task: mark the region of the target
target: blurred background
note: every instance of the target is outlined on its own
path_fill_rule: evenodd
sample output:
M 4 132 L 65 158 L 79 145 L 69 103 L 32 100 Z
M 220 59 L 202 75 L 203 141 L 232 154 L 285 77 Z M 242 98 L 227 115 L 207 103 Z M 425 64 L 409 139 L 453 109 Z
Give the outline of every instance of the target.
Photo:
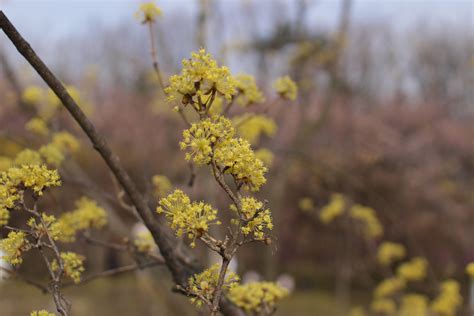
M 234 74 L 242 72 L 253 74 L 266 96 L 269 114 L 279 127 L 274 135 L 261 137 L 254 147 L 268 149 L 275 155 L 268 174 L 268 182 L 258 194 L 268 200 L 275 220 L 274 239 L 270 246 L 254 245 L 245 248 L 238 257 L 237 270 L 243 275 L 273 280 L 281 278 L 294 285 L 293 294 L 283 302 L 277 315 L 346 315 L 350 306 L 370 303 L 372 290 L 385 273 L 377 264 L 375 250 L 380 240 L 366 240 L 355 227 L 349 227 L 343 221 L 323 224 L 316 213 L 329 202 L 332 193 L 340 193 L 349 201 L 373 208 L 384 228 L 383 239 L 405 244 L 409 257 L 424 256 L 429 262 L 428 281 L 415 285 L 420 292 L 435 296 L 439 281 L 453 277 L 461 283 L 465 307 L 468 301 L 468 280 L 463 267 L 474 259 L 474 44 L 474 1 L 458 0 L 162 0 L 157 2 L 164 12 L 155 25 L 158 59 L 165 78 L 180 71 L 181 60 L 200 47 L 206 47 L 220 63 L 228 65 Z M 190 172 L 178 145 L 184 125 L 157 91 L 150 54 L 148 30 L 134 18 L 140 1 L 37 1 L 2 0 L 1 8 L 36 51 L 67 85 L 73 85 L 79 92 L 82 103 L 89 105 L 92 120 L 106 137 L 144 192 L 150 191 L 150 178 L 156 174 L 166 175 L 176 187 L 186 188 Z M 171 283 L 166 268 L 158 267 L 98 281 L 64 291 L 74 304 L 74 315 L 197 315 L 183 297 L 170 293 Z M 82 140 L 83 149 L 65 162 L 61 169 L 63 187 L 53 193 L 48 205 L 58 212 L 72 208 L 74 200 L 83 195 L 91 196 L 107 209 L 112 224 L 97 236 L 117 241 L 130 237 L 135 218 L 118 204 L 114 184 L 104 164 L 67 113 L 60 113 L 56 123 Z M 36 147 L 43 141 L 25 131 L 24 126 L 32 114 L 21 103 L 22 92 L 30 85 L 45 86 L 2 33 L 0 37 L 0 156 L 10 156 L 26 147 Z M 0 280 L 0 315 L 27 315 L 31 310 L 52 306 L 51 298 L 15 280 Z M 79 244 L 73 246 L 88 257 L 87 271 L 99 271 L 126 263 L 129 259 L 116 252 Z M 196 184 L 187 190 L 195 197 L 223 207 L 227 203 L 205 171 L 197 170 Z M 289 74 L 300 86 L 297 102 L 275 102 L 271 84 L 276 77 Z M 43 267 L 26 259 L 21 271 L 34 277 Z M 299 205 L 303 197 L 312 199 L 314 212 L 303 212 Z M 198 248 L 202 260 L 207 258 L 203 248 Z M 468 315 L 466 308 L 458 315 Z

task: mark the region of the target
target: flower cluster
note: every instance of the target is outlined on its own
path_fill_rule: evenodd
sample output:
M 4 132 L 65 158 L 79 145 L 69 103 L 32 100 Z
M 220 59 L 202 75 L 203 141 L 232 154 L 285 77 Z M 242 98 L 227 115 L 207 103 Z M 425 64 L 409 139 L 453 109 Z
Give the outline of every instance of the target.
M 418 294 L 407 294 L 402 297 L 398 315 L 401 316 L 411 316 L 418 315 L 422 316 L 427 314 L 428 306 L 428 299 L 426 296 Z
M 162 10 L 153 2 L 148 2 L 146 3 L 142 3 L 139 8 L 139 10 L 136 14 L 137 19 L 139 19 L 143 24 L 148 23 L 154 23 L 157 17 L 161 16 L 162 14 Z
M 138 252 L 145 253 L 149 253 L 157 249 L 157 246 L 153 238 L 152 234 L 148 231 L 140 231 L 136 236 L 134 240 L 134 244 Z
M 40 221 L 34 218 L 30 218 L 27 222 L 27 224 L 32 230 L 35 234 L 37 239 L 42 238 L 40 237 L 49 234 L 54 240 L 58 240 L 63 232 L 62 231 L 61 227 L 56 219 L 54 215 L 48 215 L 42 212 Z
M 425 278 L 427 271 L 428 263 L 426 259 L 422 257 L 415 257 L 409 261 L 402 264 L 397 268 L 397 276 L 407 281 L 419 281 Z
M 249 283 L 235 286 L 229 290 L 228 297 L 233 303 L 249 313 L 251 312 L 256 314 L 262 311 L 273 311 L 277 303 L 282 299 L 288 295 L 288 290 L 273 282 L 251 282 Z
M 295 82 L 288 76 L 284 76 L 279 78 L 273 84 L 274 88 L 281 97 L 294 101 L 297 98 L 298 88 Z
M 97 204 L 97 202 L 86 197 L 83 197 L 75 202 L 76 207 L 73 211 L 67 212 L 60 216 L 58 220 L 58 228 L 61 232 L 56 239 L 63 242 L 71 242 L 75 241 L 75 236 L 78 231 L 86 230 L 90 228 L 101 228 L 107 224 L 107 216 L 106 211 Z
M 255 154 L 256 158 L 262 161 L 266 167 L 270 167 L 273 163 L 274 159 L 274 155 L 269 149 L 263 148 L 261 148 L 256 151 L 255 150 Z
M 14 157 L 13 163 L 15 166 L 30 165 L 39 165 L 43 163 L 43 158 L 42 158 L 40 153 L 36 151 L 29 149 L 25 149 L 21 151 Z
M 345 207 L 345 202 L 344 197 L 340 194 L 332 194 L 329 203 L 320 210 L 319 216 L 320 220 L 325 224 L 329 224 L 330 223 L 335 219 L 343 214 Z
M 166 176 L 162 175 L 156 175 L 152 177 L 153 191 L 155 197 L 158 198 L 162 198 L 172 190 L 172 185 L 170 181 Z
M 46 310 L 40 310 L 38 311 L 32 311 L 30 314 L 30 316 L 55 316 L 55 314 L 53 313 L 51 313 Z
M 430 307 L 433 312 L 443 316 L 455 316 L 462 303 L 462 297 L 460 293 L 460 286 L 458 282 L 454 280 L 450 279 L 443 282 L 440 287 L 440 292 L 437 297 L 433 301 Z
M 188 283 L 188 290 L 192 296 L 196 296 L 190 300 L 194 303 L 199 306 L 201 306 L 203 302 L 207 301 L 208 302 L 212 301 L 215 289 L 216 289 L 219 277 L 220 269 L 221 268 L 220 264 L 215 264 L 206 270 L 189 278 Z M 238 275 L 232 272 L 228 272 L 225 277 L 222 289 L 225 292 L 231 289 L 236 286 L 239 279 Z
M 378 261 L 381 265 L 388 266 L 392 264 L 395 261 L 403 259 L 406 255 L 406 250 L 404 246 L 400 244 L 392 242 L 383 242 L 378 248 L 377 253 L 377 257 Z
M 76 137 L 75 137 L 69 133 L 64 131 L 59 132 L 55 133 L 52 136 L 52 144 L 58 148 L 63 154 L 77 152 L 80 147 L 80 144 Z
M 370 239 L 380 237 L 383 233 L 384 230 L 382 225 L 378 219 L 374 210 L 368 207 L 356 204 L 352 206 L 349 212 L 350 216 L 355 219 L 361 222 L 364 226 L 363 232 L 366 238 Z
M 271 215 L 271 211 L 265 208 L 262 202 L 258 201 L 252 197 L 245 197 L 241 199 L 241 215 L 244 219 L 244 223 L 241 229 L 244 235 L 253 234 L 254 240 L 265 240 L 265 235 L 264 230 L 266 229 L 270 230 L 273 229 L 273 225 Z M 234 211 L 237 212 L 237 208 L 234 204 L 229 207 Z
M 77 284 L 80 283 L 82 274 L 85 270 L 83 264 L 85 259 L 84 257 L 73 252 L 61 252 L 60 257 L 64 268 L 64 272 L 65 276 L 73 280 L 73 282 Z M 59 267 L 58 261 L 54 260 L 51 265 L 53 271 L 58 271 Z
M 252 144 L 256 144 L 262 134 L 270 137 L 276 133 L 277 129 L 276 123 L 271 119 L 263 115 L 249 114 L 240 116 L 234 118 L 234 124 L 239 135 L 250 142 Z
M 235 76 L 236 84 L 235 82 L 238 93 L 234 101 L 241 106 L 247 107 L 256 103 L 261 103 L 265 101 L 265 99 L 262 93 L 258 88 L 256 84 L 255 79 L 253 76 L 245 74 L 240 74 Z
M 233 138 L 226 143 L 225 146 L 221 146 L 216 149 L 214 156 L 216 162 L 225 173 L 231 174 L 236 181 L 244 185 L 244 188 L 254 191 L 258 191 L 261 186 L 266 183 L 265 175 L 267 169 L 262 161 L 256 157 L 249 142 L 241 138 L 237 139 Z
M 385 279 L 383 281 L 378 284 L 374 291 L 374 295 L 376 298 L 380 298 L 390 296 L 404 289 L 406 285 L 406 284 L 405 280 L 398 277 L 393 277 Z
M 212 224 L 221 224 L 217 219 L 217 210 L 213 209 L 209 204 L 202 202 L 191 201 L 189 197 L 182 191 L 177 189 L 175 191 L 159 201 L 158 213 L 164 213 L 170 222 L 170 226 L 176 233 L 178 237 L 184 234 L 192 241 L 191 246 L 195 246 L 195 239 L 200 237 L 209 230 L 209 226 Z
M 466 271 L 470 278 L 474 279 L 474 262 L 469 263 L 466 267 Z
M 191 59 L 182 61 L 182 69 L 181 74 L 171 76 L 169 80 L 170 84 L 165 90 L 168 95 L 168 100 L 172 101 L 180 98 L 184 104 L 192 103 L 202 103 L 198 100 L 206 95 L 210 95 L 214 91 L 225 97 L 229 101 L 236 92 L 236 81 L 232 76 L 230 70 L 226 67 L 219 67 L 217 63 L 210 54 L 203 49 L 198 52 L 192 52 Z
M 235 132 L 233 127 L 231 121 L 221 116 L 214 116 L 214 117 L 203 120 L 196 123 L 193 123 L 191 127 L 183 132 L 183 140 L 180 144 L 181 149 L 187 150 L 186 156 L 186 160 L 191 161 L 191 160 L 198 165 L 209 164 L 212 158 L 213 150 L 223 146 L 226 146 L 228 141 L 232 138 Z
M 5 253 L 0 258 L 4 260 L 8 263 L 12 265 L 17 265 L 21 264 L 23 260 L 21 256 L 24 251 L 29 250 L 29 244 L 26 238 L 26 233 L 22 232 L 11 231 L 6 238 L 0 240 L 0 249 Z
M 41 135 L 42 136 L 47 136 L 50 132 L 48 127 L 45 121 L 41 118 L 35 117 L 28 121 L 25 126 L 25 129 L 35 134 Z
M 394 300 L 393 299 L 385 298 L 380 298 L 373 301 L 372 302 L 370 307 L 373 312 L 377 314 L 386 315 L 391 315 L 395 314 L 396 310 L 396 304 Z

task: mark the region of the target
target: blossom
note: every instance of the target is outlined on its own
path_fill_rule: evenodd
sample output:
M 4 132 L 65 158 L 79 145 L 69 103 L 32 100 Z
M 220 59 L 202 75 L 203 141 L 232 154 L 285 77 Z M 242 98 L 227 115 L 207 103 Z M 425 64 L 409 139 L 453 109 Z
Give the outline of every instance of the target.
M 52 137 L 52 144 L 56 147 L 63 153 L 72 153 L 76 152 L 79 148 L 80 144 L 76 137 L 75 137 L 69 133 L 64 131 L 54 133 Z
M 166 176 L 162 175 L 154 175 L 152 179 L 153 186 L 154 190 L 154 193 L 155 197 L 159 198 L 163 197 L 167 194 L 172 190 L 172 185 L 170 181 Z
M 345 206 L 345 203 L 343 195 L 339 194 L 332 194 L 329 203 L 325 206 L 323 207 L 319 213 L 319 217 L 321 221 L 325 224 L 327 224 L 331 222 L 335 219 L 343 214 Z
M 215 149 L 214 158 L 218 166 L 227 173 L 232 175 L 234 179 L 246 189 L 254 191 L 258 191 L 262 185 L 266 183 L 265 173 L 267 172 L 267 169 L 262 161 L 258 159 L 253 151 L 249 142 L 241 138 L 237 139 L 233 138 L 223 144 Z
M 49 143 L 49 144 L 41 146 L 38 151 L 47 163 L 48 164 L 57 167 L 59 167 L 64 160 L 65 158 L 64 154 L 58 146 L 52 143 Z
M 213 148 L 223 145 L 233 136 L 235 132 L 231 122 L 227 119 L 221 116 L 213 116 L 215 117 L 205 119 L 191 125 L 191 127 L 183 132 L 183 141 L 179 143 L 182 150 L 187 150 L 185 160 L 192 161 L 198 165 L 206 164 L 210 163 L 212 156 Z
M 4 207 L 0 207 L 0 227 L 1 227 L 8 224 L 8 221 L 10 217 L 9 211 L 5 208 Z
M 393 262 L 397 260 L 403 259 L 406 255 L 406 250 L 404 246 L 400 244 L 392 242 L 384 242 L 378 247 L 377 254 L 377 258 L 379 263 L 385 266 L 388 266 Z
M 355 219 L 359 221 L 363 224 L 363 230 L 364 236 L 368 239 L 376 238 L 382 235 L 384 230 L 382 225 L 378 219 L 374 210 L 368 207 L 356 204 L 351 207 L 349 212 L 350 216 Z
M 73 280 L 74 283 L 76 284 L 80 283 L 82 274 L 85 270 L 83 264 L 85 257 L 77 254 L 73 252 L 60 252 L 60 258 L 62 262 L 64 268 L 64 272 L 65 276 Z M 54 260 L 51 265 L 53 271 L 58 271 L 59 267 L 58 261 Z
M 255 157 L 263 162 L 266 167 L 270 167 L 273 163 L 274 159 L 274 155 L 269 149 L 263 148 L 261 148 L 256 151 L 255 152 Z
M 277 130 L 277 126 L 274 120 L 263 115 L 249 114 L 244 115 L 235 117 L 233 121 L 238 134 L 247 140 L 252 144 L 256 144 L 258 141 L 261 135 L 274 136 Z
M 39 165 L 43 163 L 43 160 L 39 152 L 29 149 L 25 149 L 23 150 L 17 154 L 14 160 L 14 165 L 18 166 L 27 165 Z
M 148 231 L 143 231 L 139 232 L 134 240 L 134 244 L 138 251 L 142 253 L 149 253 L 157 249 L 157 246 L 153 238 L 152 234 Z
M 50 132 L 48 127 L 45 121 L 41 118 L 35 117 L 28 121 L 25 126 L 26 130 L 27 130 L 33 133 L 43 136 L 47 136 Z
M 248 283 L 231 287 L 227 296 L 233 303 L 244 310 L 248 313 L 254 313 L 256 314 L 262 311 L 274 310 L 275 307 L 278 302 L 289 294 L 287 289 L 284 288 L 273 282 L 250 282 Z
M 418 294 L 407 294 L 402 297 L 401 304 L 399 311 L 399 316 L 423 316 L 427 314 L 428 306 L 428 299 L 426 296 Z
M 141 4 L 138 11 L 136 12 L 136 16 L 143 24 L 148 23 L 154 23 L 157 17 L 162 16 L 162 10 L 153 2 L 147 2 Z
M 404 289 L 406 285 L 406 283 L 404 279 L 397 277 L 393 277 L 385 279 L 378 284 L 374 291 L 374 295 L 376 298 L 380 298 L 390 296 Z
M 382 298 L 383 299 L 378 299 L 374 300 L 371 304 L 371 310 L 375 313 L 387 315 L 393 315 L 396 311 L 396 304 L 392 299 Z
M 288 99 L 292 101 L 296 100 L 297 95 L 298 91 L 298 88 L 295 82 L 288 76 L 284 76 L 277 79 L 273 84 L 274 88 L 281 97 Z
M 203 49 L 191 54 L 191 59 L 182 61 L 182 66 L 181 74 L 171 76 L 169 80 L 170 84 L 165 90 L 165 93 L 168 94 L 168 100 L 172 101 L 180 98 L 185 105 L 192 102 L 199 103 L 199 98 L 205 95 L 210 95 L 213 90 L 230 100 L 236 92 L 236 83 L 227 67 L 219 67 L 217 63 L 210 54 Z
M 32 311 L 30 314 L 30 316 L 55 316 L 55 314 L 53 313 L 51 313 L 46 310 L 40 310 L 38 311 Z
M 221 265 L 217 263 L 200 273 L 193 276 L 188 280 L 188 291 L 192 294 L 198 296 L 191 299 L 192 302 L 199 306 L 204 302 L 199 298 L 205 298 L 208 302 L 212 301 L 214 294 L 218 282 Z M 226 292 L 236 286 L 239 279 L 238 275 L 233 272 L 227 271 L 222 288 L 221 286 L 222 291 Z
M 23 102 L 30 104 L 35 104 L 39 102 L 40 102 L 43 97 L 43 91 L 40 87 L 32 85 L 33 86 L 28 86 L 22 93 L 21 98 Z
M 252 197 L 245 197 L 240 200 L 241 206 L 241 216 L 243 217 L 244 223 L 241 229 L 244 235 L 253 234 L 254 240 L 265 240 L 265 235 L 264 230 L 266 229 L 270 230 L 273 229 L 273 225 L 271 215 L 271 210 L 264 208 L 263 203 L 259 201 Z M 238 212 L 237 207 L 234 205 L 229 206 L 233 211 Z
M 401 264 L 397 269 L 397 275 L 401 278 L 407 281 L 419 281 L 425 278 L 427 271 L 428 263 L 426 259 L 422 257 L 416 257 L 408 262 Z
M 258 88 L 256 84 L 255 79 L 253 76 L 245 74 L 240 74 L 235 76 L 235 82 L 238 93 L 235 99 L 236 103 L 243 107 L 246 107 L 256 103 L 261 103 L 265 101 L 265 99 L 262 93 Z
M 446 316 L 455 316 L 462 303 L 462 297 L 460 293 L 460 286 L 458 282 L 451 279 L 449 279 L 441 283 L 440 288 L 440 292 L 436 298 L 432 302 L 430 306 L 431 310 L 439 315 Z
M 4 252 L 4 255 L 0 257 L 0 259 L 4 260 L 8 263 L 12 265 L 17 265 L 21 264 L 23 260 L 21 256 L 23 252 L 29 249 L 29 244 L 26 238 L 26 234 L 23 232 L 9 231 L 7 238 L 0 240 L 0 250 Z
M 469 263 L 466 267 L 466 271 L 469 276 L 474 279 L 474 262 Z
M 175 232 L 178 237 L 184 234 L 192 241 L 191 246 L 195 246 L 195 239 L 200 237 L 209 230 L 209 225 L 214 224 L 218 225 L 221 223 L 217 219 L 217 210 L 213 209 L 209 204 L 202 202 L 191 201 L 189 197 L 182 191 L 177 189 L 166 197 L 161 199 L 157 211 L 159 214 L 164 213 L 169 222 L 171 227 Z

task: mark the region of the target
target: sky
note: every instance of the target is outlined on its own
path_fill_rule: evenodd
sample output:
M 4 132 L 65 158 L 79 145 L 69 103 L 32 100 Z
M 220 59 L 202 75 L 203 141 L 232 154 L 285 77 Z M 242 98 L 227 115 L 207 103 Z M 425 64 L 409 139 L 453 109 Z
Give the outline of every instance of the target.
M 0 7 L 21 31 L 27 35 L 36 37 L 47 29 L 50 37 L 64 37 L 80 30 L 89 23 L 97 22 L 106 27 L 118 25 L 125 20 L 133 21 L 133 14 L 141 1 L 135 0 L 101 0 L 97 1 L 87 0 L 0 0 Z M 467 31 L 474 32 L 474 0 L 354 0 L 353 21 L 357 23 L 380 22 L 387 22 L 397 27 L 405 27 L 417 23 L 460 25 L 464 26 Z M 317 2 L 310 14 L 311 18 L 323 25 L 330 27 L 335 24 L 338 16 L 338 10 L 341 0 L 306 0 Z M 184 10 L 192 12 L 196 10 L 197 0 L 158 0 L 157 4 L 163 9 L 164 13 L 175 10 Z M 238 0 L 217 0 L 224 2 L 235 2 Z M 256 1 L 278 1 L 276 0 L 252 0 Z M 286 2 L 295 0 L 280 0 Z

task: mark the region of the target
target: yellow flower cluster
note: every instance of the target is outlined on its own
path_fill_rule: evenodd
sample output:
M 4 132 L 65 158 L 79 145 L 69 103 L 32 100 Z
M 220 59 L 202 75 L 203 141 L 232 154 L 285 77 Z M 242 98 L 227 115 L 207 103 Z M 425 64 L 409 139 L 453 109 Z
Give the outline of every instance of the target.
M 256 149 L 255 154 L 256 158 L 262 161 L 266 167 L 268 167 L 272 166 L 274 159 L 274 155 L 269 149 L 263 148 L 261 148 L 257 150 Z
M 10 217 L 9 211 L 5 208 L 0 208 L 0 227 L 1 227 L 8 224 L 8 221 Z
M 374 291 L 374 295 L 376 298 L 380 298 L 390 296 L 404 289 L 406 285 L 406 284 L 405 280 L 398 277 L 393 277 L 385 279 L 378 284 Z
M 20 199 L 24 189 L 31 189 L 36 195 L 41 196 L 46 188 L 60 185 L 60 181 L 58 173 L 56 170 L 48 170 L 45 166 L 33 165 L 22 165 L 24 166 L 9 168 L 7 171 L 0 173 L 0 209 L 4 208 L 9 209 L 14 207 L 16 201 Z
M 208 231 L 211 224 L 221 224 L 217 219 L 217 210 L 213 209 L 209 204 L 202 202 L 191 201 L 189 197 L 182 191 L 177 189 L 175 191 L 159 201 L 158 213 L 164 213 L 170 222 L 170 226 L 176 233 L 178 237 L 184 234 L 192 241 L 190 246 L 195 247 L 195 239 L 201 237 L 204 233 Z
M 65 157 L 62 151 L 57 146 L 52 143 L 48 144 L 40 147 L 38 151 L 42 157 L 43 157 L 47 164 L 57 167 L 59 167 L 63 161 L 64 161 Z
M 466 272 L 470 277 L 470 278 L 474 279 L 474 262 L 469 263 L 466 267 Z
M 349 212 L 350 216 L 355 219 L 363 223 L 364 227 L 364 234 L 366 238 L 370 239 L 379 237 L 383 234 L 384 230 L 382 225 L 378 219 L 374 210 L 368 207 L 356 204 L 352 206 Z
M 48 127 L 45 121 L 41 118 L 36 117 L 31 119 L 26 123 L 25 128 L 27 130 L 35 134 L 43 136 L 47 136 L 50 132 Z
M 263 311 L 273 310 L 279 301 L 288 295 L 288 290 L 273 282 L 251 282 L 246 284 L 236 286 L 231 288 L 227 296 L 233 303 L 244 310 L 248 313 L 253 313 L 257 314 Z
M 458 282 L 451 279 L 449 279 L 441 283 L 440 292 L 431 304 L 431 310 L 438 315 L 443 316 L 455 316 L 457 311 L 462 303 L 462 297 L 460 293 L 460 286 Z
M 4 260 L 8 263 L 12 265 L 17 265 L 21 264 L 23 260 L 21 256 L 23 252 L 29 249 L 29 244 L 26 238 L 26 234 L 23 232 L 10 231 L 7 238 L 0 240 L 0 249 L 5 253 L 0 258 Z
M 275 122 L 271 119 L 263 115 L 249 114 L 243 114 L 245 115 L 235 117 L 233 121 L 236 128 L 238 134 L 242 137 L 247 140 L 252 144 L 256 144 L 260 139 L 261 135 L 265 135 L 271 137 L 275 134 L 277 130 L 277 126 Z
M 75 204 L 76 208 L 72 211 L 65 213 L 59 217 L 58 222 L 59 229 L 61 233 L 58 235 L 57 240 L 64 242 L 71 242 L 75 241 L 75 236 L 78 231 L 86 230 L 90 228 L 101 228 L 107 224 L 107 216 L 106 211 L 97 204 L 97 202 L 86 197 L 83 197 L 76 201 Z
M 79 143 L 78 139 L 69 133 L 64 131 L 54 133 L 52 137 L 52 144 L 58 148 L 63 154 L 77 152 L 80 147 L 80 143 Z
M 345 206 L 345 203 L 343 195 L 339 194 L 332 194 L 329 203 L 325 206 L 323 207 L 319 213 L 319 217 L 321 221 L 325 224 L 329 224 L 330 223 L 335 219 L 343 214 Z
M 77 284 L 80 283 L 82 274 L 85 270 L 83 264 L 85 257 L 84 257 L 73 252 L 61 252 L 60 257 L 64 267 L 64 272 L 65 276 L 73 280 L 73 282 Z M 60 268 L 56 260 L 54 260 L 51 266 L 53 271 L 56 271 Z
M 265 236 L 264 230 L 266 229 L 270 230 L 273 229 L 273 225 L 271 215 L 271 211 L 268 209 L 264 209 L 263 203 L 259 201 L 252 197 L 245 197 L 241 199 L 241 214 L 246 221 L 241 229 L 244 235 L 253 234 L 254 240 L 264 240 Z M 231 205 L 230 207 L 233 211 L 237 212 L 235 205 Z
M 40 310 L 38 311 L 32 311 L 30 314 L 30 316 L 55 316 L 55 314 L 53 313 L 51 313 L 46 310 Z
M 138 233 L 134 240 L 134 244 L 138 252 L 145 253 L 149 253 L 157 249 L 157 247 L 152 235 L 149 231 L 143 231 Z
M 40 154 L 36 151 L 29 149 L 24 149 L 17 154 L 13 162 L 14 166 L 31 165 L 39 165 L 43 163 L 43 160 Z
M 401 301 L 401 305 L 397 316 L 423 316 L 427 315 L 428 305 L 428 299 L 426 296 L 418 294 L 407 294 L 402 297 Z
M 206 270 L 189 278 L 188 283 L 188 291 L 192 294 L 198 296 L 191 299 L 192 302 L 199 306 L 201 306 L 203 302 L 198 298 L 201 297 L 208 301 L 212 301 L 215 290 L 217 286 L 220 270 L 220 264 L 216 263 Z M 224 279 L 222 289 L 225 293 L 230 289 L 236 286 L 239 279 L 238 275 L 233 272 L 228 271 Z
M 218 148 L 222 146 L 226 146 L 227 142 L 232 138 L 235 132 L 233 127 L 231 121 L 221 116 L 214 116 L 214 117 L 203 120 L 196 123 L 193 123 L 191 127 L 183 132 L 183 140 L 180 144 L 181 149 L 187 149 L 188 151 L 185 158 L 189 161 L 191 160 L 198 165 L 207 164 L 211 161 L 213 150 L 213 148 Z
M 397 268 L 397 276 L 407 281 L 418 281 L 422 280 L 426 277 L 427 271 L 428 263 L 426 259 L 422 257 L 415 257 L 409 261 L 402 264 Z
M 153 190 L 155 198 L 161 198 L 168 194 L 172 189 L 172 185 L 170 181 L 166 176 L 162 175 L 156 175 L 152 177 Z
M 147 2 L 141 4 L 138 11 L 137 11 L 135 15 L 137 19 L 139 19 L 143 24 L 148 23 L 154 23 L 157 17 L 161 16 L 162 14 L 162 10 L 153 2 Z
M 238 93 L 234 101 L 241 106 L 246 107 L 256 103 L 261 103 L 265 101 L 265 99 L 262 93 L 258 88 L 256 84 L 255 79 L 253 76 L 245 74 L 240 74 L 235 76 L 236 84 L 237 91 Z
M 279 78 L 273 84 L 274 88 L 281 97 L 294 101 L 297 97 L 298 89 L 297 84 L 288 76 L 284 76 Z
M 396 311 L 396 304 L 394 300 L 386 298 L 375 299 L 371 304 L 371 309 L 374 313 L 384 315 L 394 315 Z
M 43 95 L 43 90 L 39 87 L 34 85 L 26 87 L 22 93 L 22 94 L 21 98 L 23 102 L 30 104 L 35 104 L 42 101 Z
M 406 255 L 406 250 L 404 246 L 400 244 L 392 242 L 383 242 L 378 248 L 377 253 L 377 257 L 378 261 L 381 265 L 388 266 L 392 264 L 395 261 L 403 259 Z
M 27 225 L 35 232 L 38 238 L 45 235 L 49 233 L 54 240 L 58 240 L 62 234 L 62 228 L 59 224 L 54 215 L 48 215 L 42 212 L 41 216 L 43 221 L 37 222 L 36 218 L 31 218 L 27 221 Z M 43 223 L 41 223 L 44 222 L 44 226 Z
M 170 84 L 165 90 L 168 95 L 168 100 L 172 101 L 180 98 L 184 104 L 193 103 L 197 103 L 199 98 L 205 95 L 210 95 L 213 90 L 217 91 L 221 95 L 230 100 L 236 92 L 236 81 L 232 76 L 230 70 L 226 67 L 219 67 L 217 63 L 210 54 L 203 49 L 198 52 L 193 52 L 190 59 L 182 61 L 182 69 L 181 74 L 171 76 L 169 80 Z

